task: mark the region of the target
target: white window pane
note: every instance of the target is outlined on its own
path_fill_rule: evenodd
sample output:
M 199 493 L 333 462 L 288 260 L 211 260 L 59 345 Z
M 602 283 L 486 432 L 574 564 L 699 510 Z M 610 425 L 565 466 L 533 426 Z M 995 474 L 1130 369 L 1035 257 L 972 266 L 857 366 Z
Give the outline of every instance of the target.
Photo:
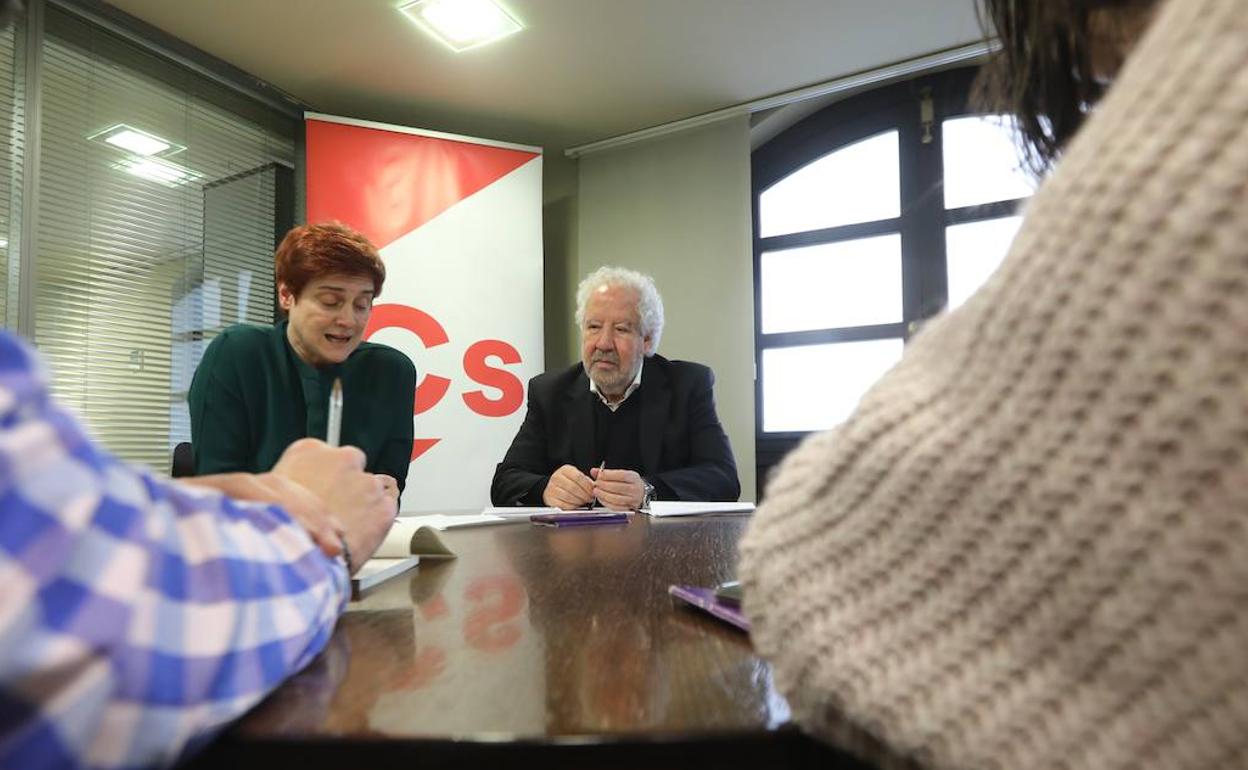
M 856 142 L 809 163 L 773 185 L 761 194 L 759 202 L 760 238 L 897 217 L 900 211 L 898 131 L 890 131 Z
M 762 333 L 775 333 L 902 322 L 901 244 L 899 233 L 882 236 L 762 253 L 760 269 Z
M 1034 192 L 1036 183 L 1022 166 L 1014 135 L 1013 120 L 1003 116 L 969 116 L 943 121 L 944 190 L 946 208 L 950 209 L 1030 196 Z
M 1005 256 L 1022 220 L 1021 215 L 951 226 L 946 229 L 948 293 L 948 309 L 956 308 L 974 293 L 998 267 Z
M 844 421 L 853 410 L 866 390 L 900 359 L 904 347 L 900 338 L 792 347 L 764 349 L 762 357 L 763 375 L 763 428 L 765 432 L 802 431 L 826 429 Z

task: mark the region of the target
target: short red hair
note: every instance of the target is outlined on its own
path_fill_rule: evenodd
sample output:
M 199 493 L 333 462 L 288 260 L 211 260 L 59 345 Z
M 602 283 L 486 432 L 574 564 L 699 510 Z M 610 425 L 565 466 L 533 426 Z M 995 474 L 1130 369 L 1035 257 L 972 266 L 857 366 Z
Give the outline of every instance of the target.
M 275 278 L 278 284 L 285 284 L 297 299 L 309 282 L 315 278 L 333 274 L 364 277 L 373 280 L 374 298 L 379 297 L 385 278 L 385 268 L 377 249 L 363 234 L 341 223 L 329 223 L 295 226 L 286 235 L 275 252 Z

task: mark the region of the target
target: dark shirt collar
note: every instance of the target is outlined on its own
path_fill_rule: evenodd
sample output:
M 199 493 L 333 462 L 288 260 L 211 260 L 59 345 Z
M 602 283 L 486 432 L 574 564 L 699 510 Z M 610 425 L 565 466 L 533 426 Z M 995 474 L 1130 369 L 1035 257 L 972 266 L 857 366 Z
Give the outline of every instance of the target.
M 291 344 L 288 335 L 289 319 L 282 319 L 277 325 L 283 344 L 301 379 L 322 382 L 332 381 L 334 377 L 340 376 L 343 364 L 334 364 L 324 367 L 315 367 L 305 361 L 300 357 Z

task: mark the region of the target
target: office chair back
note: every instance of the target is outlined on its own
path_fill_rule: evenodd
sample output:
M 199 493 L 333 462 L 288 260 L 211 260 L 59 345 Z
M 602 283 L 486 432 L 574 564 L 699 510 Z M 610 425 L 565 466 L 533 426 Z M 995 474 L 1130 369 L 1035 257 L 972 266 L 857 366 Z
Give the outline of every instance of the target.
M 177 478 L 188 477 L 194 475 L 194 471 L 192 445 L 190 442 L 180 442 L 175 447 L 173 451 L 171 473 L 172 477 Z

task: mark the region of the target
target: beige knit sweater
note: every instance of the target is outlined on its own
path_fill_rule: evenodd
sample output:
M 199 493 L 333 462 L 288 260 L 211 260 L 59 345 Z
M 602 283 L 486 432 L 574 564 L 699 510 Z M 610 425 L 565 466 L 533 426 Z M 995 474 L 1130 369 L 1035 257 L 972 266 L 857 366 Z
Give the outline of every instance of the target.
M 928 326 L 843 426 L 809 439 L 783 462 L 741 545 L 741 573 L 757 650 L 774 664 L 776 682 L 803 728 L 889 765 L 911 763 L 934 768 L 1248 768 L 1248 0 L 1169 0 L 1108 95 L 1036 196 L 1003 267 L 967 305 Z

